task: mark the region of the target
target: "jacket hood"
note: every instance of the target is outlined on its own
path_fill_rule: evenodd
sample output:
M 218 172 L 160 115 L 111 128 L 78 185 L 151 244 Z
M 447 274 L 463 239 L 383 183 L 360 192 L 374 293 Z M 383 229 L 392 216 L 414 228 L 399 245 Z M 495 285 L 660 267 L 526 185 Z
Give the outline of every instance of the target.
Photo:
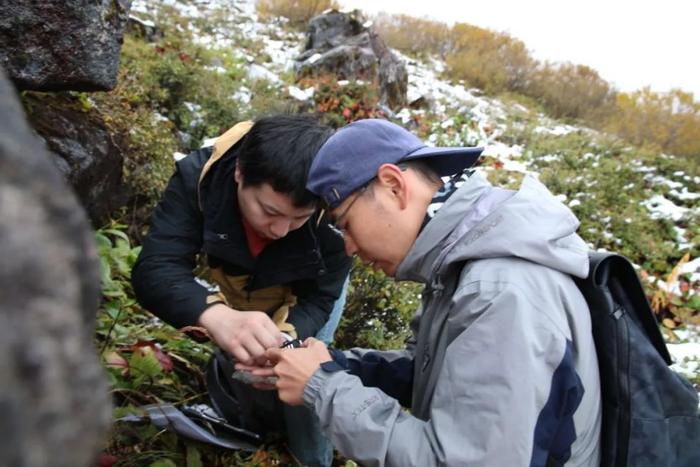
M 531 175 L 526 176 L 517 192 L 494 187 L 478 173 L 474 173 L 447 201 L 422 231 L 397 270 L 396 279 L 430 283 L 434 276 L 453 263 L 489 258 L 516 257 L 540 264 L 577 277 L 586 278 L 589 267 L 586 243 L 575 233 L 580 223 L 570 209 L 552 195 L 544 185 Z

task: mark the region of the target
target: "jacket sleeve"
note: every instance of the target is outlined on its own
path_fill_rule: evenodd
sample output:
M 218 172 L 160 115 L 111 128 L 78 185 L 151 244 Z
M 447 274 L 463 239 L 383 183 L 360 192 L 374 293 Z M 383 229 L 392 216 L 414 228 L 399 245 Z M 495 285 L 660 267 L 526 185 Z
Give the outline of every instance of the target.
M 178 162 L 176 171 L 170 180 L 161 200 L 153 212 L 149 233 L 144 240 L 142 250 L 132 271 L 132 282 L 137 300 L 144 307 L 168 323 L 177 328 L 196 324 L 200 315 L 208 306 L 206 300 L 209 293 L 206 288 L 195 281 L 196 256 L 202 247 L 202 217 L 197 203 L 197 183 L 201 166 L 208 155 L 207 151 L 201 149 Z
M 294 289 L 297 296 L 297 305 L 291 311 L 288 320 L 295 328 L 299 339 L 315 336 L 328 320 L 335 303 L 340 296 L 351 266 L 351 259 L 345 253 L 343 239 L 323 224 L 315 233 L 326 270 L 315 282 L 314 286 L 305 290 Z
M 343 454 L 367 466 L 433 466 L 437 465 L 494 466 L 545 465 L 549 448 L 554 445 L 572 443 L 573 425 L 572 416 L 582 396 L 582 387 L 573 367 L 564 337 L 532 319 L 538 313 L 521 313 L 521 309 L 537 307 L 526 301 L 516 289 L 490 290 L 488 284 L 474 283 L 466 286 L 453 298 L 452 306 L 456 316 L 465 316 L 472 323 L 450 342 L 435 383 L 427 420 L 420 419 L 401 409 L 399 402 L 377 389 L 364 386 L 358 377 L 344 372 L 331 373 L 318 369 L 305 387 L 304 402 L 318 414 L 323 429 Z M 463 307 L 468 307 L 468 313 L 458 312 Z M 554 433 L 566 433 L 557 439 Z

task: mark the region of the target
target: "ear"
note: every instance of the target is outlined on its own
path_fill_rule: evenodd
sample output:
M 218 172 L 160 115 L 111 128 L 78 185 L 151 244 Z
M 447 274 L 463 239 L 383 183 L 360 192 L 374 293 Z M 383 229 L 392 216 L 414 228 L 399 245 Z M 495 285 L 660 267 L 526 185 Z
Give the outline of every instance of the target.
M 239 166 L 238 160 L 236 160 L 235 166 L 234 179 L 238 185 L 242 184 L 243 179 Z
M 396 201 L 402 210 L 408 206 L 409 196 L 409 184 L 404 172 L 397 166 L 393 164 L 384 164 L 377 170 L 377 183 L 382 187 L 386 188 L 392 199 Z

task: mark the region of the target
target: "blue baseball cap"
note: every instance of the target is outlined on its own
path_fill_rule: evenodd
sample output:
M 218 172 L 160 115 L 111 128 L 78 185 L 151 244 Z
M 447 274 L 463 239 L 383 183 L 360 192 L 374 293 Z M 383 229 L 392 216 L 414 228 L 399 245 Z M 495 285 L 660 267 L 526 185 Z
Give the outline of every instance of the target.
M 483 150 L 479 147 L 430 147 L 413 134 L 398 125 L 382 119 L 367 119 L 357 121 L 339 129 L 323 145 L 315 157 L 310 169 L 306 188 L 324 200 L 330 208 L 335 208 L 351 194 L 375 177 L 380 166 L 386 163 L 396 163 L 414 160 L 424 160 L 440 177 L 453 175 L 471 166 L 476 162 Z

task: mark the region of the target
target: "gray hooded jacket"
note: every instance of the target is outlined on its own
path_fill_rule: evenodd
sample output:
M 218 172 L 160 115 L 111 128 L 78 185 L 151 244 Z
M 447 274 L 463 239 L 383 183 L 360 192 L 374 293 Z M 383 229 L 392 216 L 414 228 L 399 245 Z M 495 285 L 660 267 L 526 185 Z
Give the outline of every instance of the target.
M 475 173 L 453 194 L 423 230 L 397 271 L 397 279 L 420 281 L 427 285 L 414 324 L 414 339 L 404 351 L 381 352 L 357 349 L 345 352 L 347 371 L 317 370 L 305 387 L 304 402 L 315 410 L 323 428 L 339 451 L 366 466 L 492 466 L 599 465 L 601 405 L 598 367 L 587 306 L 571 276 L 585 277 L 588 271 L 587 247 L 575 232 L 580 222 L 538 180 L 527 176 L 518 192 L 497 189 Z M 404 411 L 399 403 L 402 393 L 410 402 L 411 412 Z

